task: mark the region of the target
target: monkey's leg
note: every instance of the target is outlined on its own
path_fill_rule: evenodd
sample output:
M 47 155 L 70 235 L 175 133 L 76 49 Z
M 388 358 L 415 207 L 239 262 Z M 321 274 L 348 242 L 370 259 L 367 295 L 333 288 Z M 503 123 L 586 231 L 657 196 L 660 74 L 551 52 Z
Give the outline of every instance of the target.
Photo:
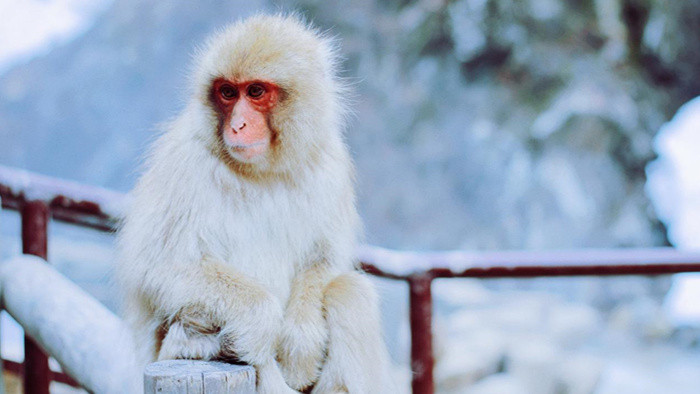
M 167 333 L 162 341 L 161 347 L 158 356 L 158 360 L 185 359 L 208 360 L 215 359 L 220 352 L 221 345 L 219 339 L 215 334 L 198 333 L 193 332 L 180 321 L 175 321 L 168 329 Z
M 380 317 L 378 305 L 378 298 L 372 285 L 363 274 L 354 272 L 341 275 L 332 280 L 325 289 L 323 298 L 329 333 L 327 357 L 319 378 L 313 389 L 312 394 L 343 393 L 359 394 L 396 393 L 395 388 L 389 375 L 389 361 L 385 345 L 381 336 Z
M 201 305 L 195 305 L 184 308 L 169 321 L 160 325 L 157 330 L 157 339 L 161 342 L 157 345 L 159 349 L 158 354 L 158 360 L 179 359 L 191 359 L 208 360 L 216 358 L 220 354 L 221 344 L 218 335 L 222 329 L 214 323 L 215 318 L 210 314 L 206 314 L 207 308 Z

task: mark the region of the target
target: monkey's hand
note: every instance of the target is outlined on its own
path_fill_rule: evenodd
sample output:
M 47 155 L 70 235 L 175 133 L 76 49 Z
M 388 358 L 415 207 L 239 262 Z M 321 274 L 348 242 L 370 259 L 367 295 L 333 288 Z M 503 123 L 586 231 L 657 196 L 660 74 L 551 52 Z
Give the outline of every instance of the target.
M 328 338 L 328 328 L 323 312 L 323 290 L 328 279 L 325 271 L 316 269 L 312 269 L 295 278 L 282 325 L 277 352 L 277 358 L 286 381 L 290 386 L 298 390 L 302 390 L 311 386 L 317 381 L 326 353 Z
M 302 390 L 312 385 L 317 379 L 325 356 L 328 333 L 325 320 L 320 308 L 303 310 L 288 311 L 282 326 L 277 356 L 286 381 L 293 389 Z

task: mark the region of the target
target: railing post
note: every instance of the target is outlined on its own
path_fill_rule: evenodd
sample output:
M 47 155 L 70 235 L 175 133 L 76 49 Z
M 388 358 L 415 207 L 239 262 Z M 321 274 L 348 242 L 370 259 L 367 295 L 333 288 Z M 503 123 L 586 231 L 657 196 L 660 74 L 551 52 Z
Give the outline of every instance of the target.
M 167 360 L 150 364 L 145 368 L 144 377 L 144 394 L 171 394 L 180 393 L 203 394 L 211 393 L 224 394 L 256 394 L 256 376 L 254 368 L 250 366 L 230 364 L 220 362 L 191 360 Z
M 22 229 L 21 227 L 23 253 L 35 255 L 47 260 L 47 245 L 49 210 L 46 204 L 41 201 L 28 201 L 22 206 L 21 213 Z M 25 335 L 24 346 L 24 393 L 31 394 L 49 394 L 49 387 L 51 379 L 51 373 L 48 362 L 48 357 L 32 339 Z
M 411 369 L 413 373 L 412 378 L 412 394 L 434 394 L 433 368 L 434 364 L 434 359 L 432 347 L 432 298 L 431 289 L 432 277 L 428 274 L 417 274 L 408 278 L 409 290 L 410 320 L 411 336 Z

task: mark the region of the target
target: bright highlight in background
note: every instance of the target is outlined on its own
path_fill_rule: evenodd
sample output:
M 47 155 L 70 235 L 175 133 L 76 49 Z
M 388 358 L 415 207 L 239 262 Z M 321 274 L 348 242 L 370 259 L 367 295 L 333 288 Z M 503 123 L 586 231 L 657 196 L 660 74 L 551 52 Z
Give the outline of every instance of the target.
M 700 147 L 700 96 L 682 106 L 672 120 L 662 127 L 655 139 L 655 151 L 659 154 L 659 158 L 647 167 L 647 192 L 660 218 L 667 225 L 669 241 L 676 247 L 682 249 L 700 249 L 700 155 L 698 151 Z M 686 274 L 674 276 L 674 285 L 667 296 L 666 303 L 670 316 L 676 325 L 695 325 L 700 323 L 700 274 Z
M 659 159 L 649 165 L 647 191 L 661 220 L 668 226 L 668 238 L 675 247 L 700 249 L 700 152 L 700 96 L 682 106 L 672 120 L 662 127 L 655 139 L 655 150 L 659 155 Z
M 19 63 L 25 62 L 32 58 L 48 52 L 53 47 L 67 42 L 80 34 L 90 27 L 98 13 L 107 9 L 113 0 L 2 0 L 0 4 L 0 74 Z

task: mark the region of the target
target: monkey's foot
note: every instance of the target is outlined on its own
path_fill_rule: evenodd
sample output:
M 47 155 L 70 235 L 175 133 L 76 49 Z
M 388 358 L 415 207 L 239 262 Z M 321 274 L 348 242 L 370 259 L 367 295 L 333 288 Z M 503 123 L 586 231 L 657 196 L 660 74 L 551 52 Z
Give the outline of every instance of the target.
M 264 366 L 256 367 L 258 380 L 257 383 L 257 390 L 258 394 L 300 394 L 298 391 L 294 390 L 287 385 L 276 362 L 271 362 Z

